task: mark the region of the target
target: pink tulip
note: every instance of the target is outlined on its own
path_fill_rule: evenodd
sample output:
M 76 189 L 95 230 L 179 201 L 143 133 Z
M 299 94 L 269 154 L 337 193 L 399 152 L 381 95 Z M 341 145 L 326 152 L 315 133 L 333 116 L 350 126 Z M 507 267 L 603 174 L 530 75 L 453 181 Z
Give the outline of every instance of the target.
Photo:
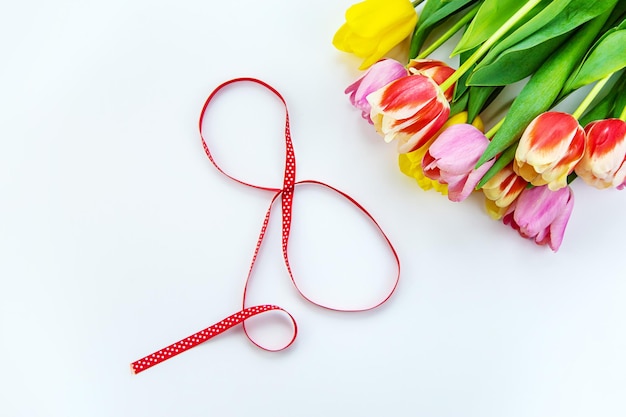
M 607 119 L 590 123 L 585 128 L 587 138 L 584 156 L 576 166 L 575 173 L 588 184 L 600 189 L 611 187 L 624 188 L 626 179 L 626 122 L 619 119 Z
M 362 111 L 362 117 L 371 124 L 373 123 L 370 117 L 371 107 L 366 98 L 369 94 L 383 87 L 393 81 L 397 79 L 408 75 L 408 71 L 401 63 L 391 59 L 384 59 L 379 61 L 368 69 L 365 74 L 348 87 L 344 92 L 350 96 L 351 104 Z
M 451 126 L 441 133 L 429 148 L 424 157 L 422 163 L 424 176 L 448 185 L 448 199 L 456 202 L 464 200 L 469 196 L 485 173 L 494 163 L 493 159 L 487 162 L 475 170 L 474 167 L 488 145 L 489 141 L 481 131 L 469 124 L 460 124 Z
M 376 129 L 384 138 L 386 142 L 398 140 L 398 153 L 406 153 L 421 148 L 436 133 L 447 120 L 450 109 L 449 104 L 439 86 L 430 77 L 419 74 L 399 78 L 366 97 L 371 106 L 370 116 Z
M 509 208 L 503 218 L 503 223 L 512 227 L 523 237 L 534 239 L 538 245 L 549 245 L 552 250 L 556 252 L 562 243 L 564 232 L 573 208 L 574 198 L 572 190 L 567 186 L 552 192 L 547 186 L 541 186 L 524 190 L 518 198 Z
M 455 71 L 455 70 L 442 61 L 430 59 L 422 59 L 418 60 L 412 59 L 407 66 L 409 72 L 414 74 L 418 72 L 429 77 L 439 85 L 440 85 L 452 75 Z M 443 93 L 448 101 L 452 100 L 454 94 L 455 84 L 454 84 Z
M 570 114 L 558 112 L 546 112 L 535 118 L 526 129 L 521 138 L 516 152 L 514 168 L 516 173 L 535 186 L 547 185 L 553 191 L 567 186 L 567 176 L 573 172 L 575 166 L 582 157 L 585 149 L 585 132 L 574 117 Z

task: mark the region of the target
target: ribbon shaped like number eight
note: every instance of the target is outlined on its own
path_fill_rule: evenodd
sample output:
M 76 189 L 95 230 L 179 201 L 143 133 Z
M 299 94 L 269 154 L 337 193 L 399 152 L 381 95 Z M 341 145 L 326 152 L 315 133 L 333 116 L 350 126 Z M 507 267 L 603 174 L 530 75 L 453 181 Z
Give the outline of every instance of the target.
M 278 351 L 288 348 L 294 341 L 297 334 L 297 325 L 293 316 L 281 307 L 274 305 L 261 305 L 246 307 L 246 298 L 248 286 L 257 256 L 265 235 L 274 203 L 281 196 L 282 226 L 282 251 L 285 265 L 292 282 L 299 294 L 308 301 L 323 308 L 338 311 L 364 311 L 373 309 L 381 305 L 389 299 L 397 286 L 400 275 L 400 264 L 398 256 L 392 244 L 379 225 L 369 212 L 355 200 L 345 193 L 325 183 L 315 180 L 306 180 L 296 181 L 296 161 L 290 133 L 289 117 L 286 102 L 280 93 L 271 86 L 264 82 L 253 78 L 237 78 L 225 82 L 217 87 L 209 96 L 205 102 L 199 118 L 199 131 L 205 153 L 217 170 L 229 178 L 241 184 L 274 193 L 265 216 L 245 283 L 241 310 L 219 322 L 169 346 L 132 363 L 131 368 L 132 372 L 136 374 L 198 345 L 243 322 L 244 332 L 250 341 L 260 348 L 270 351 Z M 310 184 L 324 187 L 342 196 L 354 205 L 368 218 L 372 221 L 389 247 L 397 265 L 397 270 L 392 288 L 381 299 L 370 306 L 358 309 L 343 309 L 321 304 L 313 301 L 302 292 L 295 279 L 290 266 L 288 254 L 288 247 L 292 216 L 292 205 L 295 189 L 301 184 Z M 251 184 L 236 178 L 227 173 L 217 164 L 210 151 L 203 133 L 203 124 L 207 108 L 217 94 L 227 86 L 239 82 L 250 82 L 259 84 L 268 89 L 280 99 L 285 109 L 285 136 L 286 156 L 284 169 L 283 186 L 279 189 Z M 291 340 L 283 346 L 277 349 L 271 349 L 263 346 L 252 338 L 246 329 L 245 322 L 248 318 L 270 311 L 279 311 L 287 315 L 293 326 L 293 334 Z

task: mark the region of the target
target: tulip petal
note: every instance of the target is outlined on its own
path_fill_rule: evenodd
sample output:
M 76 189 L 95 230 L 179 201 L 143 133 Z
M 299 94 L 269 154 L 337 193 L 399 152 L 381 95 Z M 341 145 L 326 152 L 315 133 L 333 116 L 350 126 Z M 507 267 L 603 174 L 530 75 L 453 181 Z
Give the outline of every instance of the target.
M 607 119 L 590 123 L 585 128 L 587 139 L 584 155 L 576 167 L 576 173 L 588 184 L 600 189 L 612 186 L 618 186 L 623 183 L 626 175 L 623 168 L 626 157 L 626 122 L 619 119 Z
M 456 177 L 462 179 L 454 184 L 448 183 L 448 192 L 449 200 L 456 202 L 464 201 L 474 190 L 479 181 L 480 181 L 489 168 L 494 164 L 495 160 L 493 159 L 478 167 L 478 169 L 470 171 L 469 175 L 457 175 Z M 442 175 L 443 180 L 445 181 L 448 175 Z
M 433 97 L 437 96 L 438 88 L 434 82 L 425 76 L 419 75 L 413 75 L 398 79 L 368 96 L 368 100 L 372 106 L 380 110 L 379 112 L 390 116 L 397 120 L 408 120 L 417 112 L 432 101 Z
M 489 142 L 482 132 L 473 126 L 466 124 L 458 124 L 451 126 L 444 130 L 430 146 L 422 162 L 424 175 L 432 179 L 448 184 L 448 196 L 451 201 L 457 202 L 466 199 L 472 192 L 480 180 L 495 161 L 493 159 L 484 164 L 477 170 L 473 168 L 487 146 Z
M 370 94 L 397 79 L 408 75 L 408 71 L 400 62 L 390 59 L 383 59 L 369 68 L 366 73 L 346 88 L 345 93 L 348 94 L 352 105 L 361 110 L 363 118 L 373 125 L 373 123 L 370 117 L 371 111 L 371 106 L 366 97 Z
M 514 217 L 516 222 L 525 232 L 528 236 L 535 236 L 548 227 L 554 220 L 565 205 L 569 197 L 569 188 L 565 188 L 555 191 L 551 191 L 546 185 L 525 190 L 518 198 Z
M 359 69 L 364 69 L 375 63 L 379 59 L 409 36 L 416 24 L 418 18 L 415 18 L 393 27 L 393 29 L 383 34 L 375 50 L 364 61 L 360 66 Z
M 349 26 L 344 23 L 335 34 L 332 41 L 333 46 L 339 50 L 350 53 L 353 51 L 348 41 L 351 32 Z
M 536 167 L 537 172 L 541 173 L 552 164 L 555 159 L 559 159 L 567 151 L 572 140 L 579 126 L 577 120 L 567 113 L 555 112 L 547 112 L 540 115 L 532 121 L 525 131 L 521 139 L 516 154 L 516 158 L 519 154 L 521 160 L 527 161 L 531 164 Z
M 502 219 L 504 225 L 509 225 L 523 237 L 533 239 L 537 245 L 548 245 L 554 251 L 558 250 L 562 242 L 565 229 L 573 209 L 574 198 L 571 188 L 567 187 L 551 192 L 547 186 L 543 186 L 524 190 L 517 200 L 513 202 L 506 212 Z
M 432 79 L 436 83 L 440 85 L 452 75 L 455 71 L 455 70 L 442 61 L 431 59 L 412 59 L 407 66 L 407 67 L 412 74 L 420 73 Z M 452 101 L 453 95 L 454 95 L 455 83 L 443 93 L 448 101 Z
M 564 208 L 559 212 L 550 226 L 550 237 L 549 246 L 555 253 L 559 249 L 563 240 L 565 230 L 573 209 L 574 201 L 574 194 L 568 186 L 568 198 Z
M 399 21 L 409 20 L 410 21 L 415 20 L 413 27 L 417 19 L 417 14 L 410 1 L 406 0 L 367 0 L 353 5 L 347 9 L 345 16 L 350 25 L 351 29 L 360 36 L 372 38 L 398 24 Z
M 558 112 L 546 112 L 538 116 L 532 121 L 524 132 L 519 142 L 515 156 L 515 172 L 533 185 L 538 186 L 547 184 L 553 191 L 567 186 L 567 177 L 573 170 L 584 154 L 585 144 L 585 132 L 574 117 L 566 113 Z
M 499 172 L 493 177 L 481 188 L 487 199 L 493 201 L 494 205 L 503 208 L 510 206 L 526 187 L 527 182 L 520 177 L 513 171 L 512 164 L 510 164 Z
M 449 105 L 438 86 L 430 79 L 420 74 L 403 77 L 394 81 L 367 96 L 367 100 L 371 106 L 370 117 L 376 129 L 384 138 L 388 142 L 398 139 L 398 149 L 400 153 L 410 152 L 423 146 L 439 129 L 446 122 L 449 111 Z
M 333 38 L 333 44 L 337 49 L 354 54 L 365 59 L 359 69 L 365 69 L 376 62 L 394 47 L 399 44 L 410 35 L 416 25 L 418 16 L 412 3 L 408 0 L 366 0 L 349 7 L 345 14 L 346 20 L 345 24 L 340 27 Z
M 459 124 L 451 126 L 443 132 L 431 146 L 429 152 L 434 158 L 439 159 L 438 165 L 442 169 L 453 174 L 457 174 L 466 173 L 474 167 L 490 141 L 485 137 L 483 133 L 473 126 L 466 124 Z

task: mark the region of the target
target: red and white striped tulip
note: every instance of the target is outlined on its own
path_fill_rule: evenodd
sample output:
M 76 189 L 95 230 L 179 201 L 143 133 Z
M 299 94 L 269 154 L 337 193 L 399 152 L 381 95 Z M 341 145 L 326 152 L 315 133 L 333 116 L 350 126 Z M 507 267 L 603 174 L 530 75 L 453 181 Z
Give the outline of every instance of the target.
M 510 205 L 513 203 L 526 187 L 528 183 L 514 172 L 512 163 L 496 174 L 488 181 L 481 188 L 486 198 L 486 205 L 489 215 L 495 219 L 500 219 L 505 213 Z
M 439 86 L 430 78 L 421 74 L 415 74 L 398 79 L 369 95 L 367 99 L 371 106 L 370 116 L 378 133 L 382 135 L 387 143 L 397 139 L 399 153 L 407 153 L 422 147 L 441 127 L 447 120 L 450 109 L 449 104 Z
M 429 77 L 439 85 L 440 85 L 450 77 L 455 71 L 454 69 L 442 61 L 430 59 L 412 59 L 407 66 L 407 69 L 414 74 L 418 72 Z M 451 86 L 443 93 L 448 101 L 452 100 L 456 83 Z
M 585 153 L 575 169 L 576 174 L 588 184 L 600 189 L 611 187 L 624 188 L 626 179 L 626 122 L 619 119 L 607 119 L 593 122 L 584 127 L 587 136 Z
M 383 59 L 371 66 L 366 73 L 348 87 L 344 92 L 349 95 L 352 105 L 361 110 L 363 118 L 372 124 L 370 117 L 371 107 L 366 97 L 373 92 L 383 87 L 396 79 L 407 76 L 408 72 L 404 65 L 399 62 L 392 59 Z
M 547 185 L 553 191 L 567 186 L 567 176 L 573 172 L 575 166 L 583 156 L 585 149 L 585 132 L 576 119 L 570 114 L 552 111 L 543 113 L 535 118 L 525 130 L 519 142 L 515 157 L 514 169 L 516 173 L 533 185 L 538 186 Z

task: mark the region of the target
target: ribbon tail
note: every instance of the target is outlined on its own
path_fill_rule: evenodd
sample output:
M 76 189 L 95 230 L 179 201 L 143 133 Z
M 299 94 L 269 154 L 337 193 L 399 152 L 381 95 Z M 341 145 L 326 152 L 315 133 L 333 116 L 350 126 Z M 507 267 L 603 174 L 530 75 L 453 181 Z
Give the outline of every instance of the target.
M 137 374 L 203 343 L 212 338 L 240 324 L 249 318 L 270 311 L 280 310 L 288 314 L 293 319 L 285 310 L 280 307 L 273 305 L 259 305 L 246 308 L 234 314 L 211 326 L 136 361 L 131 364 L 131 370 L 133 374 Z M 289 346 L 295 338 L 295 331 L 294 336 L 290 343 L 285 348 Z

